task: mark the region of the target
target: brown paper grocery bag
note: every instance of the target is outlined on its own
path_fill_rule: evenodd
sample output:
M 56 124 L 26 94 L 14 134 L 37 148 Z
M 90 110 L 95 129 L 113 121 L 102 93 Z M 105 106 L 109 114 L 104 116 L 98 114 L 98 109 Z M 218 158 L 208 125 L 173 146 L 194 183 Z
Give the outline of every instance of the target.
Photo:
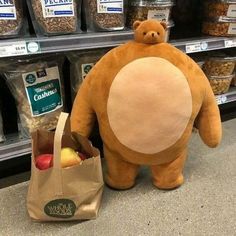
M 30 217 L 35 220 L 44 221 L 60 221 L 89 219 L 93 219 L 97 216 L 101 201 L 104 183 L 103 180 L 100 155 L 98 149 L 94 148 L 87 139 L 77 134 L 71 134 L 69 117 L 67 113 L 61 113 L 55 133 L 50 131 L 38 130 L 32 133 L 32 158 L 31 177 L 29 185 L 27 200 L 27 207 Z M 61 147 L 70 147 L 76 150 L 79 150 L 91 156 L 80 164 L 65 168 L 61 168 L 60 157 Z M 51 168 L 44 170 L 39 170 L 35 165 L 35 157 L 41 154 L 45 154 L 47 153 L 53 153 L 53 165 Z

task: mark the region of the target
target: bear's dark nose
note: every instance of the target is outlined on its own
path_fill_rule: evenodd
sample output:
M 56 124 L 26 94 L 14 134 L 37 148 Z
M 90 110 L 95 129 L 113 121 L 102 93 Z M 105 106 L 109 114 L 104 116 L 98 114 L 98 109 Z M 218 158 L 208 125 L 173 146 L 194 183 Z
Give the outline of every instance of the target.
M 152 37 L 154 37 L 154 35 L 156 34 L 152 33 Z

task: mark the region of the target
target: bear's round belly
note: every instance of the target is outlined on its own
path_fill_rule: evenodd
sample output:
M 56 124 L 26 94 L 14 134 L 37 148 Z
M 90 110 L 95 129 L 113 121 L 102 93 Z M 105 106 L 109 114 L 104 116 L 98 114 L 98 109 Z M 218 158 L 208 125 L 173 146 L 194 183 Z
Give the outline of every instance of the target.
M 164 59 L 155 57 L 147 57 L 135 60 L 123 67 L 115 77 L 110 88 L 107 104 L 107 111 L 110 126 L 114 134 L 119 141 L 128 148 L 134 151 L 147 154 L 154 154 L 164 150 L 176 143 L 185 131 L 192 113 L 192 98 L 189 86 L 185 76 L 180 70 L 168 61 Z

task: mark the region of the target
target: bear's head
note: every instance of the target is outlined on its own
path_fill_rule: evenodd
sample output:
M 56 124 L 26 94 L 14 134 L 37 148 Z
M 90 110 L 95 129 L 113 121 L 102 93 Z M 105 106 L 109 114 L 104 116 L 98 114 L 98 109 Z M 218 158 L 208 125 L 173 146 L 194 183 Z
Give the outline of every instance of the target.
M 143 21 L 135 21 L 133 25 L 134 33 L 134 37 L 136 42 L 148 44 L 153 44 L 165 42 L 165 35 L 167 26 L 165 22 L 161 22 L 156 20 L 147 20 Z

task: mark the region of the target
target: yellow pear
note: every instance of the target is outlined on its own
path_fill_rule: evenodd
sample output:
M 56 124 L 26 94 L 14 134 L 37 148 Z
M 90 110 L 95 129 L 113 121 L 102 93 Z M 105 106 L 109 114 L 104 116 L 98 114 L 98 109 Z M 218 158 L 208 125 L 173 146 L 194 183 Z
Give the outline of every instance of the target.
M 69 147 L 64 147 L 63 149 L 62 147 L 61 154 L 61 167 L 63 168 L 75 165 L 80 163 L 81 161 L 81 160 L 77 153 L 76 152 L 76 151 Z

